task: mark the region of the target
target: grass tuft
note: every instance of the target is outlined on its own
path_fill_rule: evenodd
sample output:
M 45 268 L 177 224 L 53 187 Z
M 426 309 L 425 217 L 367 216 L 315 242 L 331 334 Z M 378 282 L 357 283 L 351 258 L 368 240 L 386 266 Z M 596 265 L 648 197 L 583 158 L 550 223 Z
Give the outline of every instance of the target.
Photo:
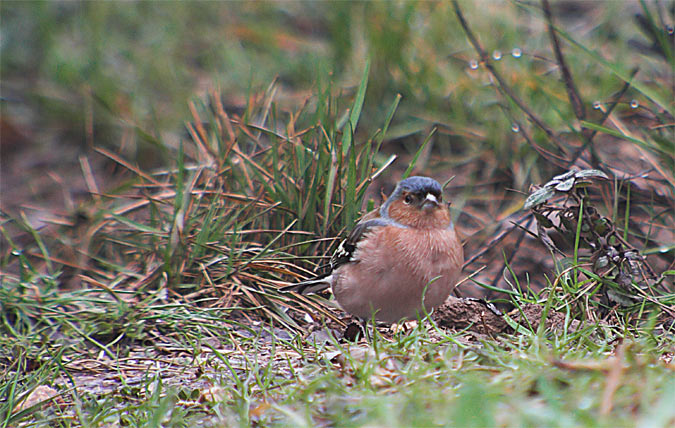
M 594 425 L 673 426 L 673 397 L 673 172 L 672 13 L 659 2 L 584 4 L 582 14 L 562 2 L 536 4 L 410 3 L 205 3 L 196 8 L 177 3 L 157 5 L 2 3 L 7 42 L 2 45 L 3 210 L 0 219 L 0 426 L 263 426 Z M 433 176 L 446 185 L 468 258 L 461 294 L 491 298 L 506 314 L 499 317 L 479 300 L 468 300 L 465 307 L 480 308 L 468 322 L 451 324 L 441 313 L 399 330 L 378 329 L 372 344 L 343 342 L 343 315 L 323 298 L 278 294 L 279 286 L 320 272 L 337 241 L 364 212 L 375 207 L 376 192 L 415 172 Z

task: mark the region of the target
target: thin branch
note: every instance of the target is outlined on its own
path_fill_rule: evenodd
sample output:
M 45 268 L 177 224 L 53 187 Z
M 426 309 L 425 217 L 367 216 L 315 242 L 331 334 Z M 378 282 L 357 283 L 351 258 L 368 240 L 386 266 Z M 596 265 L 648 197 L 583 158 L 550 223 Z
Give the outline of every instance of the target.
M 510 231 L 516 228 L 520 229 L 521 233 L 515 243 L 512 254 L 508 259 L 504 261 L 501 268 L 496 272 L 503 272 L 506 267 L 511 264 L 515 258 L 524 239 L 527 234 L 524 232 L 528 230 L 535 216 L 526 215 L 521 218 L 526 221 L 524 226 L 520 226 L 519 222 L 513 222 L 514 226 L 508 231 Z M 494 287 L 496 287 L 501 275 L 496 275 L 491 285 Z
M 529 119 L 542 129 L 557 145 L 559 149 L 565 154 L 563 147 L 563 143 L 546 124 L 527 108 L 527 107 L 517 96 L 493 66 L 488 54 L 477 39 L 466 21 L 456 0 L 452 0 L 455 13 L 462 27 L 470 42 L 478 54 L 482 63 L 484 63 L 486 68 L 497 81 L 501 90 L 527 115 Z
M 565 84 L 569 99 L 576 117 L 580 121 L 586 120 L 586 113 L 583 102 L 574 81 L 571 73 L 564 58 L 555 30 L 549 2 L 548 0 L 542 0 L 544 14 L 546 19 L 548 30 L 552 43 L 557 62 L 560 68 Z M 582 135 L 588 140 L 588 129 L 582 126 Z
M 625 94 L 631 85 L 631 81 L 638 72 L 640 68 L 635 68 L 631 73 L 630 79 L 624 83 L 624 85 L 620 91 L 615 95 L 610 103 L 609 108 L 604 113 L 598 124 L 603 125 Z M 572 157 L 568 163 L 568 167 L 572 166 L 578 159 L 586 148 L 591 148 L 591 163 L 593 166 L 597 166 L 601 163 L 593 148 L 592 141 L 597 133 L 597 130 L 593 130 L 588 137 L 587 141 L 582 145 Z
M 508 117 L 511 122 L 513 122 L 528 144 L 545 159 L 555 165 L 563 169 L 568 167 L 568 160 L 549 151 L 540 146 L 530 138 L 529 134 L 527 131 L 519 121 L 515 119 L 508 108 L 500 103 L 499 105 L 504 113 Z M 499 93 L 503 95 L 503 92 L 499 91 Z
M 525 213 L 519 219 L 515 221 L 511 221 L 512 225 L 505 229 L 500 232 L 495 236 L 476 253 L 469 258 L 463 265 L 463 269 L 475 262 L 479 258 L 492 249 L 508 235 L 511 231 L 520 226 L 520 223 L 527 221 L 529 222 L 533 217 L 531 213 Z

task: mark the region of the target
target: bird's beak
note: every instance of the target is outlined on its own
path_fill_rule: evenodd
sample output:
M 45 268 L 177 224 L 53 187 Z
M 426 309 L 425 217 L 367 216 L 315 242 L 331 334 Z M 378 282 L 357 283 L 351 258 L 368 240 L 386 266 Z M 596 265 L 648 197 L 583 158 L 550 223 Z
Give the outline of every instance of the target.
M 436 197 L 432 194 L 428 193 L 425 198 L 422 202 L 422 208 L 426 210 L 429 210 L 437 207 L 438 205 L 438 201 Z

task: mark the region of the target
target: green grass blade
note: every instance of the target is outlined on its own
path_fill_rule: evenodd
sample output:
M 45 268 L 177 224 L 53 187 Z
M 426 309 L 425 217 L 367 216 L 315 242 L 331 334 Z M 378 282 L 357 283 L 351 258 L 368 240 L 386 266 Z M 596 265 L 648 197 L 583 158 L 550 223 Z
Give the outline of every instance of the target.
M 425 139 L 415 154 L 408 167 L 401 178 L 403 179 L 407 178 L 413 170 L 420 155 L 424 150 L 434 134 L 438 130 L 435 126 Z
M 629 141 L 638 145 L 644 148 L 656 150 L 666 155 L 675 156 L 672 152 L 669 152 L 663 148 L 657 145 L 653 145 L 649 144 L 645 141 L 635 137 L 629 136 L 624 134 L 618 130 L 613 129 L 587 121 L 581 121 L 582 125 L 593 130 L 605 133 L 609 135 Z
M 556 31 L 571 44 L 585 54 L 590 58 L 621 79 L 626 82 L 630 82 L 634 88 L 672 115 L 674 114 L 673 103 L 663 98 L 662 94 L 650 88 L 644 84 L 636 80 L 631 81 L 631 73 L 621 68 L 621 66 L 612 63 L 603 58 L 601 54 L 588 48 L 574 39 L 566 32 L 558 27 L 556 27 Z
M 350 129 L 346 129 L 343 134 L 342 143 L 342 148 L 345 152 L 350 148 L 353 143 L 353 133 L 356 129 L 361 113 L 368 83 L 370 66 L 370 60 L 367 60 L 364 69 L 362 78 L 353 103 L 349 117 Z

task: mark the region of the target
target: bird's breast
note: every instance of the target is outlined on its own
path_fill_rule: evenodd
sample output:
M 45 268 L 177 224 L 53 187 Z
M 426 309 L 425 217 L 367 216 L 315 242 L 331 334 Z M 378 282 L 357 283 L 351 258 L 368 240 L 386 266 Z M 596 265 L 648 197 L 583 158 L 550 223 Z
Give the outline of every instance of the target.
M 426 229 L 405 231 L 401 230 L 390 230 L 396 242 L 393 252 L 399 262 L 405 264 L 408 269 L 415 273 L 421 278 L 428 280 L 439 275 L 446 274 L 450 271 L 457 270 L 457 266 L 461 266 L 463 258 L 463 249 L 453 228 L 446 229 Z
M 462 247 L 453 229 L 413 229 L 388 226 L 373 230 L 358 243 L 354 256 L 356 263 L 351 263 L 340 267 L 333 290 L 339 303 L 349 312 L 363 318 L 368 318 L 374 310 L 378 319 L 389 322 L 395 322 L 402 318 L 414 318 L 416 313 L 420 313 L 423 299 L 427 310 L 440 305 L 452 291 L 459 277 L 463 260 L 463 252 Z

